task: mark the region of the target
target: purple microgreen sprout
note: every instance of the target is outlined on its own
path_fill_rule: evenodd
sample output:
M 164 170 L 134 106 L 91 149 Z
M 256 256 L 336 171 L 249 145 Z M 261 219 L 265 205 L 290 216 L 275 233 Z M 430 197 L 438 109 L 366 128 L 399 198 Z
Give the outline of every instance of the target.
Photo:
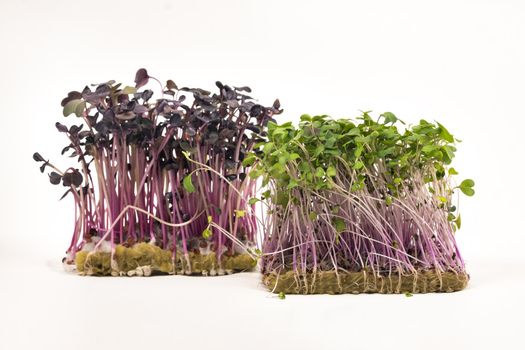
M 56 129 L 66 136 L 68 141 L 62 152 L 77 161 L 78 166 L 61 171 L 38 153 L 33 154 L 33 159 L 40 164 L 41 173 L 50 167 L 49 180 L 54 186 L 62 183 L 67 189 L 63 197 L 71 193 L 75 206 L 75 222 L 71 242 L 66 252 L 66 263 L 72 264 L 78 251 L 89 248 L 90 253 L 109 248 L 113 258 L 117 245 L 146 242 L 172 252 L 174 260 L 182 257 L 188 260 L 189 252 L 197 250 L 202 239 L 209 241 L 220 265 L 223 254 L 238 245 L 249 246 L 255 244 L 258 225 L 251 199 L 256 195 L 257 179 L 248 176 L 255 163 L 244 162 L 248 155 L 260 152 L 261 144 L 265 143 L 267 124 L 274 121 L 273 116 L 282 113 L 278 100 L 270 107 L 262 106 L 245 93 L 252 90 L 247 87 L 233 87 L 217 82 L 216 94 L 200 88 L 178 87 L 172 79 L 163 84 L 144 69 L 139 69 L 135 76 L 135 86 L 123 86 L 113 81 L 87 86 L 81 91 L 71 91 L 61 102 L 64 117 L 75 116 L 80 123 L 69 127 L 57 122 Z M 153 99 L 154 92 L 147 85 L 152 81 L 159 84 L 162 95 Z

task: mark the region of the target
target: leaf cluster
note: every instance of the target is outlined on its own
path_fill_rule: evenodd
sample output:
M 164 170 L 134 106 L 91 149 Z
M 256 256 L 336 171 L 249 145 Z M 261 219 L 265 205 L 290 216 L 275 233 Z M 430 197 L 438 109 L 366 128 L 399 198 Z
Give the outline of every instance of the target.
M 404 191 L 413 189 L 413 180 L 415 173 L 423 178 L 429 189 L 434 182 L 444 182 L 449 176 L 457 174 L 456 170 L 450 166 L 456 151 L 455 143 L 459 141 L 441 124 L 420 120 L 417 125 L 407 126 L 391 112 L 382 113 L 377 119 L 373 119 L 368 111 L 363 113 L 356 121 L 349 119 L 333 119 L 325 115 L 315 116 L 303 115 L 297 128 L 291 122 L 278 125 L 272 122 L 268 126 L 268 142 L 264 144 L 258 168 L 253 172 L 253 176 L 264 175 L 264 182 L 274 182 L 280 195 L 287 194 L 295 188 L 317 191 L 325 189 L 332 189 L 336 177 L 346 177 L 353 180 L 350 191 L 357 192 L 364 189 L 381 192 L 387 202 L 392 202 L 392 197 L 401 197 Z M 468 195 L 474 195 L 473 180 L 465 180 L 458 188 Z
M 200 88 L 178 87 L 173 80 L 167 80 L 162 86 L 162 95 L 155 99 L 152 89 L 140 89 L 152 80 L 159 81 L 149 75 L 145 69 L 138 69 L 135 78 L 135 86 L 125 86 L 112 80 L 84 87 L 83 91 L 72 91 L 61 101 L 64 117 L 76 116 L 81 124 L 68 127 L 57 121 L 56 127 L 59 132 L 66 134 L 70 142 L 63 148 L 62 153 L 70 152 L 69 157 L 76 157 L 89 168 L 88 156 L 94 158 L 98 154 L 111 154 L 115 144 L 142 150 L 149 161 L 156 156 L 160 169 L 186 172 L 189 165 L 184 152 L 191 154 L 204 147 L 209 156 L 222 159 L 220 163 L 229 180 L 244 179 L 245 173 L 241 171 L 241 164 L 248 150 L 252 150 L 254 144 L 264 141 L 266 135 L 265 128 L 269 122 L 274 121 L 273 116 L 282 112 L 279 101 L 268 107 L 261 105 L 248 95 L 252 90 L 248 87 L 232 87 L 216 81 L 217 92 L 213 93 Z M 184 187 L 191 193 L 191 178 L 184 183 Z M 50 175 L 50 182 L 55 183 L 59 180 L 56 173 Z

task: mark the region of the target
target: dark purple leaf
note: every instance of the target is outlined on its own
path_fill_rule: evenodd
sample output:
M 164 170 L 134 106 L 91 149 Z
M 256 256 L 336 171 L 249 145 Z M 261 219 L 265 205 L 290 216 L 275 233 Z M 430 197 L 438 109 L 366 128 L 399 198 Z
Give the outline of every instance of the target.
M 141 96 L 143 100 L 147 102 L 153 95 L 153 91 L 151 90 L 145 90 L 145 91 L 141 93 L 143 94 Z
M 131 120 L 135 118 L 136 118 L 136 114 L 133 112 L 124 112 L 126 113 L 121 113 L 116 115 L 115 117 L 120 120 Z
M 51 172 L 49 175 L 49 179 L 51 184 L 56 185 L 57 185 L 61 182 L 62 176 L 59 174 L 55 172 Z
M 246 129 L 250 130 L 258 135 L 261 131 L 260 127 L 252 124 L 250 124 L 246 126 Z
M 207 137 L 206 142 L 209 144 L 214 144 L 218 141 L 219 137 L 218 133 L 216 132 L 210 132 Z
M 232 181 L 236 180 L 238 176 L 237 174 L 229 174 L 231 175 L 227 175 L 225 176 L 227 180 Z
M 83 124 L 82 124 L 78 126 L 76 125 L 72 125 L 69 130 L 69 133 L 75 135 L 73 134 L 77 134 L 83 127 Z
M 132 111 L 133 111 L 137 104 L 137 102 L 132 100 L 133 101 L 127 101 L 121 104 L 121 109 L 123 112 Z
M 190 137 L 192 137 L 196 135 L 196 130 L 192 127 L 188 127 L 185 129 L 185 133 Z
M 73 170 L 75 171 L 69 172 L 67 173 L 62 176 L 62 182 L 63 186 L 72 186 L 77 187 L 81 185 L 82 183 L 83 178 L 79 171 L 77 170 Z
M 82 139 L 87 137 L 88 136 L 92 135 L 92 132 L 88 130 L 85 130 L 78 133 L 79 140 L 80 139 Z
M 143 114 L 148 112 L 148 108 L 146 106 L 140 105 L 137 104 L 133 110 L 136 114 Z
M 149 80 L 149 76 L 146 69 L 142 68 L 136 72 L 135 80 L 136 88 L 139 88 L 147 84 Z
M 98 97 L 102 98 L 107 96 L 109 95 L 111 91 L 111 87 L 109 85 L 105 84 L 102 84 L 96 87 L 95 93 Z
M 80 92 L 74 91 L 72 91 L 68 93 L 68 96 L 61 101 L 61 106 L 63 107 L 70 101 L 82 98 L 82 94 Z
M 182 126 L 182 118 L 180 114 L 177 113 L 175 114 L 176 113 L 172 114 L 169 121 L 170 125 L 174 127 L 178 127 Z
M 166 84 L 166 88 L 169 90 L 178 90 L 178 88 L 174 81 L 172 80 L 168 80 Z
M 75 187 L 77 187 L 81 185 L 82 184 L 83 178 L 81 174 L 78 170 L 75 170 L 72 174 L 72 182 Z
M 252 106 L 252 107 L 250 110 L 250 116 L 254 118 L 256 118 L 262 115 L 263 111 L 263 107 L 262 106 L 257 104 L 257 105 Z
M 68 128 L 64 125 L 58 122 L 56 122 L 55 125 L 59 132 L 68 132 Z
M 175 171 L 179 169 L 179 164 L 177 163 L 173 160 L 170 160 L 166 162 L 163 167 L 166 170 L 175 170 Z
M 37 152 L 36 151 L 33 155 L 33 159 L 37 162 L 43 162 L 46 160 Z
M 234 108 L 238 108 L 239 106 L 239 104 L 237 100 L 227 100 L 226 102 L 225 100 L 225 105 L 226 103 L 229 107 Z
M 224 162 L 225 168 L 228 169 L 232 169 L 236 167 L 238 163 L 230 159 L 226 159 Z
M 244 91 L 250 93 L 252 92 L 251 88 L 248 87 L 248 86 L 245 86 L 241 87 L 234 87 L 235 90 L 240 91 Z

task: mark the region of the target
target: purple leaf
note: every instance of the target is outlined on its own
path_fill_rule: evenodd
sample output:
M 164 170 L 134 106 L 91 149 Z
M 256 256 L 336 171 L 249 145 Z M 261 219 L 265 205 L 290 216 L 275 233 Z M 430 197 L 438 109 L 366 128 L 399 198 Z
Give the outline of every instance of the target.
M 59 132 L 68 132 L 68 128 L 64 125 L 58 122 L 57 121 L 55 125 Z
M 46 160 L 37 152 L 36 151 L 33 155 L 33 159 L 37 162 L 43 162 Z
M 147 84 L 149 80 L 149 76 L 146 69 L 142 68 L 136 72 L 135 80 L 136 86 L 135 86 L 137 89 Z

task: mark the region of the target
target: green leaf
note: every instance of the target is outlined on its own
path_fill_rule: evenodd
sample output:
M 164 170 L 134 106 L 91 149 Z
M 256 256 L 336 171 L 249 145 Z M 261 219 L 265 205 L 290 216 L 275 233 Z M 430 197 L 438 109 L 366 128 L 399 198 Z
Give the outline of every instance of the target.
M 439 125 L 440 134 L 441 138 L 442 138 L 446 141 L 452 143 L 454 142 L 454 138 L 445 127 L 441 124 L 437 122 L 438 127 Z
M 281 291 L 280 293 L 279 291 L 278 297 L 279 299 L 284 300 L 286 297 L 285 293 Z
M 392 204 L 393 200 L 394 199 L 390 196 L 387 196 L 385 200 L 386 205 L 389 206 Z
M 245 158 L 242 162 L 242 165 L 246 167 L 251 166 L 253 165 L 256 160 L 256 157 L 253 155 L 249 155 L 249 156 Z
M 212 223 L 212 219 L 213 221 L 212 216 L 208 216 L 207 218 L 208 222 L 208 224 Z
M 455 222 L 455 223 L 457 227 L 457 229 L 460 229 L 461 227 L 461 215 L 459 214 L 456 219 Z
M 469 196 L 473 196 L 475 194 L 475 190 L 470 187 L 460 187 L 460 189 L 465 195 Z
M 428 154 L 432 152 L 438 148 L 439 148 L 438 146 L 434 145 L 425 145 L 424 147 L 423 145 L 422 152 Z
M 236 217 L 241 218 L 245 216 L 245 210 L 234 210 L 235 212 Z
M 203 238 L 207 239 L 211 237 L 212 236 L 212 232 L 210 228 L 208 226 L 207 228 L 203 230 L 202 235 Z
M 378 157 L 382 158 L 386 156 L 387 155 L 394 154 L 395 152 L 396 147 L 394 146 L 387 148 L 382 150 L 378 152 Z
M 446 145 L 447 146 L 443 146 L 442 148 L 445 152 L 448 158 L 448 164 L 454 157 L 454 153 L 456 150 L 456 148 L 452 146 Z
M 475 184 L 473 180 L 471 179 L 466 179 L 462 181 L 459 187 L 474 187 Z
M 363 168 L 364 164 L 362 161 L 356 161 L 353 166 L 352 168 L 355 170 L 359 170 L 359 169 Z
M 341 218 L 334 218 L 332 221 L 337 233 L 340 233 L 346 230 L 346 225 L 345 221 Z
M 455 168 L 451 167 L 448 171 L 449 175 L 458 175 L 459 173 L 457 172 Z
M 251 169 L 251 171 L 249 171 L 248 176 L 252 179 L 256 179 L 265 173 L 265 172 L 264 168 L 256 166 L 255 168 Z
M 362 153 L 364 149 L 362 146 L 359 146 L 359 148 L 358 146 L 354 152 L 354 156 L 357 158 L 360 157 L 360 156 Z
M 357 128 L 353 128 L 346 133 L 345 135 L 348 136 L 356 136 L 361 134 L 361 130 L 360 129 L 356 127 Z
M 310 212 L 308 216 L 311 221 L 315 221 L 316 220 L 318 216 L 317 213 L 313 212 Z
M 280 156 L 278 160 L 280 164 L 285 165 L 287 162 L 289 158 L 289 154 L 286 152 L 284 153 Z
M 253 205 L 260 201 L 258 198 L 252 197 L 254 198 L 250 198 L 248 202 L 251 205 Z
M 300 155 L 296 153 L 292 153 L 291 155 L 290 153 L 289 160 L 291 160 L 292 161 L 297 159 L 300 158 Z
M 442 196 L 439 196 L 437 197 L 439 201 L 443 203 L 447 203 L 448 202 L 447 198 L 446 198 Z
M 336 175 L 336 171 L 335 167 L 331 166 L 330 166 L 327 168 L 326 175 L 330 177 L 335 177 Z
M 287 189 L 292 189 L 298 186 L 299 186 L 298 180 L 297 182 L 295 179 L 290 179 L 290 180 L 287 186 Z
M 133 94 L 137 92 L 137 89 L 135 87 L 127 86 L 123 88 L 121 92 L 124 94 Z
M 321 178 L 325 175 L 325 172 L 323 168 L 319 167 L 316 168 L 316 174 L 315 172 L 316 177 Z
M 64 107 L 63 110 L 63 114 L 65 118 L 71 114 L 76 113 L 76 109 L 83 101 L 79 99 L 75 99 L 77 100 L 72 100 L 67 103 Z
M 471 187 L 474 187 L 475 184 L 473 180 L 471 179 L 464 179 L 458 187 L 465 195 L 469 196 L 473 196 L 475 193 L 474 189 Z
M 78 117 L 82 117 L 82 115 L 84 111 L 86 106 L 86 102 L 82 101 L 76 106 L 75 111 L 75 115 Z
M 320 144 L 321 145 L 318 145 L 313 154 L 314 157 L 316 157 L 320 155 L 324 152 L 325 148 L 324 145 Z
M 403 294 L 407 297 L 412 297 L 413 295 L 411 292 L 407 291 Z
M 394 123 L 398 120 L 396 116 L 392 113 L 390 112 L 386 112 L 380 115 L 384 118 L 384 124 L 392 123 L 392 124 Z
M 307 114 L 304 114 L 300 116 L 300 120 L 303 122 L 308 122 L 312 121 L 312 117 L 311 116 Z
M 195 192 L 195 188 L 192 182 L 191 174 L 188 174 L 183 180 L 183 186 L 185 190 L 189 193 L 191 193 Z

